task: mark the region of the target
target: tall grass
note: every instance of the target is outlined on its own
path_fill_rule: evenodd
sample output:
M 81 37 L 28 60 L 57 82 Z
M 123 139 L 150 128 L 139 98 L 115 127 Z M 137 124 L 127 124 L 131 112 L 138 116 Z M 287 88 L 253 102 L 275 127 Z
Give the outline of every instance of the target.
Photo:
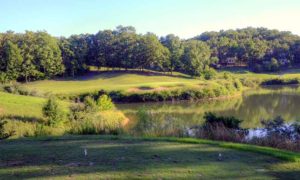
M 15 119 L 3 119 L 8 122 L 4 125 L 4 129 L 6 133 L 15 132 L 11 138 L 30 137 L 47 136 L 60 136 L 66 134 L 76 134 L 80 135 L 91 134 L 119 134 L 123 133 L 123 128 L 128 120 L 121 111 L 112 110 L 110 111 L 104 111 L 100 113 L 94 118 L 88 119 L 81 121 L 69 121 L 62 125 L 53 127 L 45 125 L 45 123 L 41 122 L 30 122 L 22 121 Z
M 5 131 L 8 132 L 14 132 L 11 138 L 31 137 L 46 136 L 60 136 L 66 134 L 66 129 L 69 129 L 66 127 L 62 127 L 64 126 L 58 127 L 53 127 L 47 126 L 43 124 L 36 122 L 25 122 L 17 120 L 11 119 L 7 119 L 7 124 L 5 124 Z
M 123 129 L 124 122 L 126 121 L 126 118 L 122 112 L 114 110 L 110 111 L 104 111 L 97 114 L 95 118 L 88 119 L 84 120 L 74 120 L 70 122 L 70 129 L 68 132 L 71 134 L 118 134 L 122 133 Z

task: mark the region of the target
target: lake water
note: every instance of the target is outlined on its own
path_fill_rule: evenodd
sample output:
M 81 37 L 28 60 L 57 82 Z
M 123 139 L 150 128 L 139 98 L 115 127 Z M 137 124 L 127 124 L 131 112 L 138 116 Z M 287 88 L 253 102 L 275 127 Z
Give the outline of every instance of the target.
M 283 117 L 287 122 L 300 121 L 300 86 L 290 86 L 288 87 L 268 87 L 252 90 L 245 91 L 241 96 L 223 100 L 217 100 L 193 102 L 189 101 L 171 102 L 147 103 L 119 104 L 116 106 L 125 113 L 129 120 L 129 121 L 125 128 L 132 133 L 137 133 L 141 132 L 148 135 L 177 135 L 184 132 L 189 128 L 203 123 L 203 116 L 205 112 L 213 112 L 219 115 L 228 116 L 234 116 L 243 120 L 242 127 L 247 128 L 256 128 L 261 126 L 261 120 L 274 118 L 277 116 Z M 142 120 L 137 116 L 137 112 L 142 109 L 147 112 L 147 116 Z

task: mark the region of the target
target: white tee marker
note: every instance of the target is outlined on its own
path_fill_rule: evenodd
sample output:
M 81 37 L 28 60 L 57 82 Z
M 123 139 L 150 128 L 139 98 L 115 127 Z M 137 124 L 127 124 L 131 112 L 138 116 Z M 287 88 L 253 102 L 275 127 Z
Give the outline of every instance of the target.
M 84 150 L 84 156 L 87 156 L 88 154 L 86 147 Z
M 222 161 L 222 154 L 220 152 L 218 155 L 218 160 L 221 161 Z

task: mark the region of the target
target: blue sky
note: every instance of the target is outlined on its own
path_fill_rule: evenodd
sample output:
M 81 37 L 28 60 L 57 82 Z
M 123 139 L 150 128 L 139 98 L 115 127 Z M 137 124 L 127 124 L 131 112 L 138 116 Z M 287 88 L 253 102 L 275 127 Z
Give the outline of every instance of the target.
M 240 28 L 248 26 L 274 28 L 281 30 L 287 30 L 300 35 L 300 0 L 0 0 L 0 32 L 4 32 L 8 30 L 12 30 L 16 32 L 22 32 L 25 30 L 45 30 L 51 34 L 57 36 L 68 36 L 72 34 L 89 33 L 95 33 L 100 30 L 107 29 L 113 29 L 119 25 L 131 25 L 136 27 L 138 33 L 153 32 L 160 36 L 172 33 L 184 38 L 192 37 L 205 31 Z

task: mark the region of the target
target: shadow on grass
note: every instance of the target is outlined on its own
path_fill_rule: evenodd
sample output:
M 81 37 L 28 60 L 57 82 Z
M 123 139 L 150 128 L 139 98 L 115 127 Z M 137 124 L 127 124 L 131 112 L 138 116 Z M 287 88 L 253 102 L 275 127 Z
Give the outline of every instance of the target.
M 287 179 L 292 179 L 300 176 L 300 171 L 284 171 L 285 175 L 279 174 L 283 172 L 274 172 L 267 168 L 282 162 L 277 159 L 267 156 L 216 147 L 216 146 L 200 144 L 189 144 L 166 142 L 148 142 L 137 140 L 118 140 L 84 139 L 78 140 L 74 139 L 64 140 L 39 140 L 33 141 L 13 140 L 0 142 L 0 177 L 5 179 L 16 178 L 22 179 L 36 177 L 36 178 L 75 177 L 127 178 L 160 178 L 164 177 L 169 178 L 196 178 L 200 175 L 205 178 L 267 178 L 285 177 Z M 87 149 L 87 156 L 84 156 L 84 149 Z M 222 158 L 218 157 L 221 152 Z
M 1 114 L 0 119 L 9 120 L 13 120 L 25 122 L 39 122 L 41 123 L 45 121 L 41 118 L 35 117 L 24 116 L 16 115 L 2 115 Z

